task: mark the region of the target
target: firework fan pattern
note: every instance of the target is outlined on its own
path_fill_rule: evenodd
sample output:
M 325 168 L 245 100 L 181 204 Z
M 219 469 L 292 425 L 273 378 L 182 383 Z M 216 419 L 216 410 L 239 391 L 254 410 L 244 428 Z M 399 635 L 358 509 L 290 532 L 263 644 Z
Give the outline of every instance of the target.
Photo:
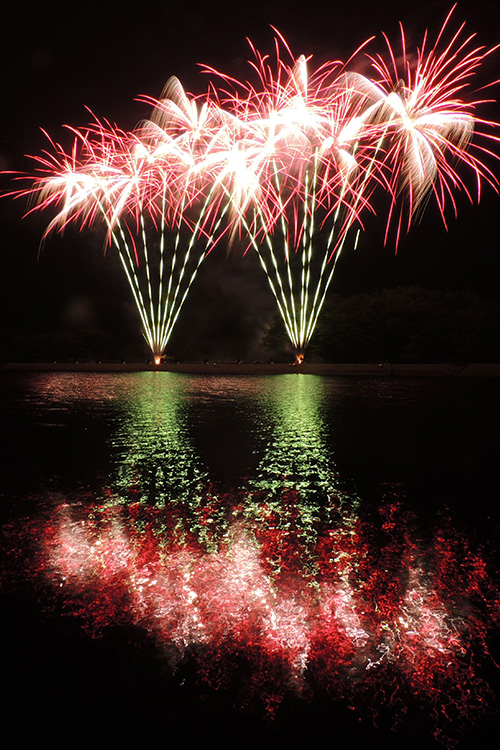
M 386 208 L 387 236 L 394 234 L 396 247 L 400 236 L 420 214 L 429 200 L 434 200 L 445 222 L 447 205 L 456 212 L 456 192 L 463 191 L 471 201 L 480 198 L 483 183 L 497 186 L 489 165 L 496 124 L 478 117 L 477 110 L 486 101 L 471 93 L 476 74 L 492 51 L 477 45 L 463 25 L 453 32 L 450 12 L 434 42 L 426 36 L 414 55 L 408 51 L 403 28 L 397 46 L 385 39 L 386 53 L 371 53 L 366 42 L 348 62 L 328 62 L 314 70 L 310 59 L 295 57 L 277 31 L 273 59 L 253 48 L 252 67 L 256 84 L 206 69 L 212 80 L 205 97 L 188 96 L 178 78 L 170 78 L 160 98 L 142 97 L 152 108 L 152 115 L 130 133 L 97 118 L 88 128 L 72 129 L 73 145 L 69 150 L 50 139 L 50 149 L 35 158 L 37 169 L 28 186 L 14 193 L 36 201 L 33 210 L 55 211 L 45 234 L 76 223 L 82 228 L 101 222 L 108 242 L 117 250 L 139 313 L 145 338 L 155 360 L 159 363 L 201 263 L 221 243 L 257 253 L 296 356 L 300 362 L 312 336 L 343 248 L 355 246 L 367 214 L 374 211 L 373 195 L 389 195 Z M 367 54 L 373 74 L 369 77 L 356 73 L 356 59 Z

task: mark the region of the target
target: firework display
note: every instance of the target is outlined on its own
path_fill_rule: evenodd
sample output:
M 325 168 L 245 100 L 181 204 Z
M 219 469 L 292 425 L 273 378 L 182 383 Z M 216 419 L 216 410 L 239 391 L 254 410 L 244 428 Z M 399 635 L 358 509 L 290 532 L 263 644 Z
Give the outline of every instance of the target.
M 355 246 L 367 214 L 374 211 L 373 195 L 388 196 L 386 211 L 387 237 L 394 228 L 395 244 L 432 198 L 444 220 L 447 204 L 456 212 L 455 194 L 458 190 L 479 201 L 483 183 L 497 184 L 487 164 L 490 155 L 489 143 L 498 141 L 492 122 L 477 117 L 477 107 L 484 102 L 470 93 L 474 77 L 491 50 L 475 45 L 474 35 L 466 36 L 463 25 L 451 32 L 449 13 L 434 43 L 426 36 L 416 54 L 409 54 L 403 29 L 398 47 L 386 40 L 386 53 L 369 53 L 365 43 L 347 63 L 330 61 L 313 70 L 310 58 L 293 56 L 284 39 L 276 32 L 275 61 L 253 49 L 255 84 L 206 69 L 212 80 L 206 96 L 189 97 L 176 77 L 169 80 L 160 98 L 143 97 L 152 107 L 151 119 L 141 122 L 130 134 L 103 120 L 73 131 L 74 143 L 69 151 L 51 140 L 51 149 L 37 158 L 38 168 L 28 187 L 16 193 L 36 199 L 36 209 L 56 209 L 46 234 L 76 222 L 82 227 L 101 221 L 120 258 L 140 316 L 144 335 L 157 364 L 160 360 L 201 263 L 217 244 L 242 244 L 245 251 L 257 251 L 297 360 L 301 361 L 312 336 L 343 248 Z M 369 58 L 371 77 L 356 72 L 356 61 L 362 54 Z M 467 171 L 474 186 L 474 194 L 468 185 Z

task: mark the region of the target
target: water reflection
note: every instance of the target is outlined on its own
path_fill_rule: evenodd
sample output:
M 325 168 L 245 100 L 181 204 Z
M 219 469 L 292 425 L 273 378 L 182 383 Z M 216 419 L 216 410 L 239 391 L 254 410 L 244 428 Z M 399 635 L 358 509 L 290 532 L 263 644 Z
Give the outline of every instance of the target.
M 118 401 L 110 443 L 113 467 L 103 496 L 83 499 L 78 493 L 49 498 L 46 513 L 11 524 L 4 532 L 7 548 L 18 550 L 12 564 L 38 586 L 46 603 L 63 601 L 65 611 L 79 616 L 92 635 L 120 625 L 143 629 L 179 671 L 192 663 L 199 678 L 214 688 L 230 686 L 240 706 L 263 707 L 271 716 L 289 695 L 324 696 L 347 703 L 353 710 L 376 717 L 385 712 L 394 727 L 410 707 L 431 719 L 435 737 L 450 746 L 458 723 L 473 720 L 485 713 L 495 700 L 480 671 L 488 656 L 488 634 L 500 622 L 500 596 L 486 554 L 455 529 L 451 519 L 441 514 L 424 534 L 406 504 L 402 487 L 387 485 L 376 509 L 344 490 L 333 461 L 323 412 L 325 380 L 293 375 L 252 381 L 253 439 L 260 447 L 256 471 L 228 492 L 211 483 L 199 457 L 191 429 L 193 408 L 203 420 L 203 402 L 211 406 L 224 383 L 144 372 L 102 391 Z M 230 398 L 248 397 L 245 382 L 232 380 Z M 205 402 L 196 396 L 203 386 Z
M 254 478 L 250 478 L 249 487 L 253 489 L 264 489 L 273 494 L 279 494 L 285 489 L 297 490 L 301 499 L 305 500 L 327 494 L 332 488 L 334 469 L 331 453 L 325 442 L 325 427 L 320 411 L 325 398 L 325 380 L 315 376 L 302 377 L 291 374 L 278 377 L 267 383 L 260 397 L 261 416 L 258 425 L 261 459 Z
M 116 466 L 111 477 L 110 488 L 116 498 L 133 499 L 159 504 L 181 501 L 197 504 L 207 483 L 207 475 L 192 444 L 187 423 L 186 388 L 188 382 L 185 377 L 170 373 L 143 372 L 135 374 L 133 388 L 124 389 L 120 394 L 121 409 L 110 443 Z
M 215 688 L 230 683 L 241 706 L 263 705 L 271 715 L 288 695 L 327 695 L 375 717 L 385 710 L 395 725 L 408 710 L 409 700 L 432 718 L 434 735 L 447 745 L 455 730 L 456 721 L 476 720 L 493 702 L 493 695 L 481 676 L 481 664 L 487 656 L 487 632 L 500 621 L 499 596 L 482 553 L 471 546 L 446 517 L 440 518 L 428 545 L 419 538 L 416 523 L 395 490 L 388 490 L 376 516 L 352 517 L 333 494 L 327 506 L 330 522 L 318 526 L 305 554 L 301 529 L 288 522 L 285 530 L 264 510 L 251 524 L 245 498 L 237 506 L 222 496 L 210 496 L 197 509 L 195 522 L 187 523 L 178 503 L 156 507 L 143 502 L 109 505 L 61 501 L 46 520 L 26 522 L 16 535 L 36 563 L 30 576 L 43 591 L 46 602 L 63 598 L 65 610 L 80 617 L 93 636 L 117 625 L 140 627 L 154 639 L 177 668 L 194 661 L 199 678 Z M 236 682 L 235 665 L 245 660 L 244 679 Z M 225 532 L 213 520 L 226 514 Z

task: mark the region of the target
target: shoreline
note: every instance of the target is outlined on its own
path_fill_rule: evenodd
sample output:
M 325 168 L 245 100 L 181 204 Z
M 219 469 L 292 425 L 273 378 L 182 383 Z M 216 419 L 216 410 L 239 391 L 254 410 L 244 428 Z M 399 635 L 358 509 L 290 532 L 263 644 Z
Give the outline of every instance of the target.
M 298 366 L 284 363 L 227 363 L 221 362 L 207 363 L 163 363 L 158 366 L 148 363 L 107 362 L 41 363 L 28 363 L 20 362 L 2 364 L 0 369 L 5 371 L 80 372 L 96 372 L 117 373 L 151 371 L 194 374 L 237 375 L 262 375 L 294 373 L 335 376 L 378 377 L 500 377 L 500 364 L 401 364 L 379 363 L 353 364 L 324 364 L 304 363 Z

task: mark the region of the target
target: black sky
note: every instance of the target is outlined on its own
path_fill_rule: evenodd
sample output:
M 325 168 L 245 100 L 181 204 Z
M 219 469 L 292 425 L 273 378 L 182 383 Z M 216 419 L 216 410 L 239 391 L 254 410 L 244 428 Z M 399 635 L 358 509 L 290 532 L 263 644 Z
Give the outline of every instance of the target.
M 409 41 L 418 44 L 426 27 L 438 30 L 451 5 L 450 0 L 428 0 L 405 4 L 392 0 L 351 4 L 322 0 L 296 3 L 273 0 L 244 3 L 153 2 L 132 4 L 103 1 L 78 4 L 40 2 L 28 10 L 24 4 L 12 4 L 3 23 L 0 51 L 3 113 L 0 146 L 0 166 L 5 170 L 30 170 L 25 154 L 37 154 L 46 144 L 41 127 L 60 140 L 65 138 L 62 125 L 85 125 L 90 118 L 85 107 L 127 129 L 148 113 L 146 107 L 135 100 L 139 94 L 159 95 L 168 76 L 177 75 L 189 91 L 202 94 L 207 83 L 197 63 L 210 65 L 239 77 L 248 74 L 248 36 L 259 49 L 272 51 L 272 24 L 282 32 L 295 54 L 312 54 L 318 64 L 330 58 L 346 58 L 369 36 L 376 35 L 375 47 L 382 48 L 381 31 L 396 41 L 399 21 L 403 21 Z M 0 285 L 1 333 L 28 333 L 37 327 L 93 326 L 111 335 L 135 336 L 138 327 L 127 289 L 114 258 L 104 257 L 100 237 L 69 232 L 63 237 L 49 240 L 37 258 L 45 217 L 39 216 L 21 220 L 26 205 L 5 198 L 0 201 L 2 272 Z M 479 208 L 462 203 L 456 223 L 450 216 L 450 233 L 446 233 L 431 210 L 400 246 L 396 259 L 391 248 L 383 249 L 382 223 L 374 222 L 358 250 L 345 259 L 336 276 L 333 290 L 345 294 L 401 284 L 418 284 L 431 287 L 472 288 L 485 297 L 496 298 L 500 273 L 498 226 L 499 197 L 488 189 Z M 273 314 L 265 281 L 252 261 L 237 262 L 220 253 L 192 292 L 193 301 L 183 331 L 204 328 L 203 336 L 209 339 L 211 322 L 229 337 L 250 336 L 250 330 Z M 490 46 L 500 42 L 497 2 L 465 0 L 455 9 L 456 24 L 465 19 L 468 31 L 478 33 L 478 42 Z M 491 57 L 486 78 L 500 77 L 500 53 Z M 498 107 L 491 105 L 485 115 L 499 119 Z M 11 179 L 3 175 L 1 188 L 8 191 Z

